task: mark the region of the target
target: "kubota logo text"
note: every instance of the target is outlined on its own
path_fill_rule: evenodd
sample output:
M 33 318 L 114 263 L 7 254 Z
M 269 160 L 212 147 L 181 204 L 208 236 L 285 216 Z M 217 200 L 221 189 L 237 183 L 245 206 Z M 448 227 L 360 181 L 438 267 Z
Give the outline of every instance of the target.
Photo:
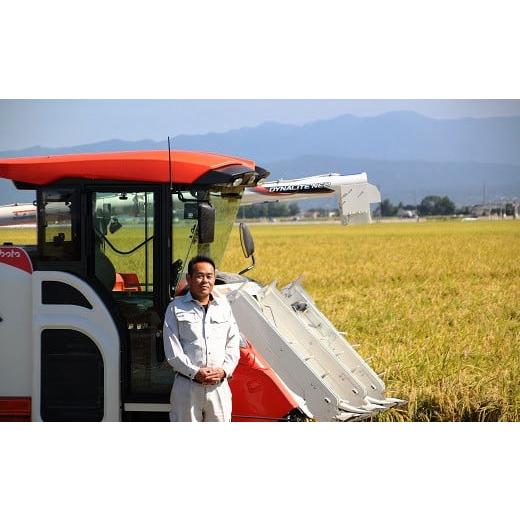
M 6 249 L 0 249 L 0 258 L 21 258 L 21 252 L 13 249 L 4 250 Z

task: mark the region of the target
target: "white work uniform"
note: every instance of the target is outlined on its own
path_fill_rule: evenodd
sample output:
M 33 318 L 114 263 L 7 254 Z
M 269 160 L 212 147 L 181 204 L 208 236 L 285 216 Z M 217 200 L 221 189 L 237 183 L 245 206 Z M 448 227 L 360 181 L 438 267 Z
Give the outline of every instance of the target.
M 228 302 L 225 298 L 211 297 L 207 310 L 189 293 L 175 298 L 167 308 L 163 331 L 165 357 L 177 373 L 172 389 L 170 421 L 231 421 L 231 393 L 228 382 L 239 361 L 239 331 Z M 193 380 L 200 367 L 223 368 L 226 376 L 222 382 L 214 385 L 204 385 Z

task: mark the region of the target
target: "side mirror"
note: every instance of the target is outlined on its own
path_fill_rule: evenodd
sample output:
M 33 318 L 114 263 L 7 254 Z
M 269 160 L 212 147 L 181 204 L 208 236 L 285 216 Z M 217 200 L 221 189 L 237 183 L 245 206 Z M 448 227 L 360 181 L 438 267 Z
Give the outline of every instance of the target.
M 110 223 L 108 228 L 111 234 L 113 234 L 117 231 L 122 227 L 122 225 L 115 216 L 114 218 L 113 216 L 111 223 Z
M 208 244 L 214 242 L 215 226 L 215 210 L 208 202 L 200 202 L 198 205 L 198 242 L 201 244 Z
M 241 245 L 243 252 L 244 256 L 247 258 L 251 257 L 255 252 L 254 243 L 251 233 L 247 225 L 243 223 L 240 223 L 239 228 Z
M 241 245 L 245 258 L 252 258 L 252 264 L 238 273 L 240 275 L 254 268 L 255 264 L 255 260 L 254 255 L 255 250 L 253 238 L 247 225 L 243 223 L 240 223 L 239 228 Z
M 173 295 L 177 286 L 180 276 L 182 272 L 183 263 L 181 259 L 177 259 L 171 264 L 170 269 L 170 274 L 171 294 Z

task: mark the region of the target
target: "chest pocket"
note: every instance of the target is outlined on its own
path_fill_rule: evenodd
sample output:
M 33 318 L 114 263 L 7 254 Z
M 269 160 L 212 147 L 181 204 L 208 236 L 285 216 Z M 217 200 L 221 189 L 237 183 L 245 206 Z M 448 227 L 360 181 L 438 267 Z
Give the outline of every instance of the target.
M 227 317 L 221 313 L 217 313 L 216 315 L 211 315 L 209 320 L 212 334 L 214 338 L 225 342 L 227 338 L 227 334 L 229 326 L 229 323 Z
M 180 339 L 183 341 L 192 342 L 196 341 L 198 337 L 202 336 L 202 324 L 201 317 L 197 313 L 193 312 L 181 312 L 176 313 L 178 323 Z

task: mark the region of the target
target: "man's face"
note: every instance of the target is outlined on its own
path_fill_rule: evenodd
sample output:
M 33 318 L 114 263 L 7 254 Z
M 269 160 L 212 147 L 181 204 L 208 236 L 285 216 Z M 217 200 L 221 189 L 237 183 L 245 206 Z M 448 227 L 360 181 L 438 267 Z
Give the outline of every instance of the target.
M 189 273 L 186 275 L 189 288 L 191 293 L 194 298 L 200 301 L 205 301 L 209 296 L 213 288 L 215 281 L 215 272 L 213 267 L 210 263 L 204 262 L 200 262 L 195 264 L 194 264 L 191 276 Z

